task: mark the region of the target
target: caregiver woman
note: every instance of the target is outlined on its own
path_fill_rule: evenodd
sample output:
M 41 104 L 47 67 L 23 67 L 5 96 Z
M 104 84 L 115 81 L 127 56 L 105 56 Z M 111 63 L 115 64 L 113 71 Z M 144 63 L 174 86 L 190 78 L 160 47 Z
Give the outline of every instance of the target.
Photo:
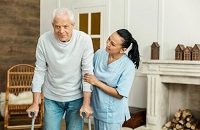
M 128 107 L 128 100 L 127 100 L 135 75 L 135 69 L 139 67 L 140 60 L 138 46 L 137 41 L 133 38 L 131 33 L 125 29 L 120 29 L 113 33 L 107 40 L 106 45 L 106 49 L 100 49 L 95 53 L 94 58 L 94 75 L 88 73 L 84 75 L 83 80 L 93 85 L 92 102 L 93 114 L 94 118 L 95 130 L 120 130 L 121 127 L 124 121 L 129 119 L 130 115 Z M 130 47 L 130 51 L 128 51 L 128 55 L 124 52 Z

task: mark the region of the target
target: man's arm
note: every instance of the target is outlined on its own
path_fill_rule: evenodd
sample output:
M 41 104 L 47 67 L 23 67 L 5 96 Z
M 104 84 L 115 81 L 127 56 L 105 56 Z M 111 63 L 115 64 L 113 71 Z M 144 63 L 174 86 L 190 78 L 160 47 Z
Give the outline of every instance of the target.
M 39 38 L 38 43 L 36 49 L 36 67 L 35 67 L 33 80 L 31 85 L 31 89 L 33 93 L 33 102 L 31 106 L 27 109 L 28 117 L 31 117 L 30 112 L 35 112 L 34 116 L 37 117 L 39 110 L 39 105 L 41 97 L 42 87 L 42 86 L 44 82 L 45 71 L 47 70 L 46 62 L 45 58 L 43 54 L 42 47 L 40 40 Z
M 31 106 L 26 110 L 28 114 L 29 117 L 32 117 L 30 113 L 32 112 L 36 113 L 34 114 L 35 118 L 36 118 L 38 114 L 39 110 L 39 105 L 41 97 L 41 93 L 37 92 L 33 92 L 33 102 Z
M 84 118 L 88 118 L 93 112 L 90 106 L 90 104 L 91 92 L 85 92 L 87 91 L 83 92 L 83 98 L 84 96 L 83 103 L 83 104 L 80 110 L 80 116 L 83 118 L 83 117 L 82 112 L 86 112 L 86 117 L 84 117 Z
M 92 40 L 88 34 L 86 37 L 85 35 L 85 40 L 86 44 L 85 46 L 85 50 L 83 54 L 82 63 L 82 68 L 81 66 L 82 72 L 82 77 L 83 75 L 84 77 L 85 73 L 89 73 L 93 74 L 93 60 L 94 52 L 93 47 Z M 85 118 L 88 118 L 93 112 L 91 106 L 90 107 L 91 94 L 93 86 L 90 84 L 86 82 L 82 79 L 82 84 L 83 96 L 84 100 L 83 98 L 83 104 L 80 110 L 80 116 L 83 117 L 82 112 L 86 112 L 86 114 Z

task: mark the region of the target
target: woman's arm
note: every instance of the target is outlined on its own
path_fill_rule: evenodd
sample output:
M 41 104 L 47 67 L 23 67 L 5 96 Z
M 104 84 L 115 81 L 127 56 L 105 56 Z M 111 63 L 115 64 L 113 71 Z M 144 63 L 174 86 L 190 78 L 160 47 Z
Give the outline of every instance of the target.
M 88 74 L 85 74 L 83 78 L 85 82 L 87 82 L 97 87 L 109 95 L 110 95 L 119 99 L 121 99 L 124 97 L 120 95 L 116 89 L 116 88 L 109 86 L 102 82 L 97 79 L 95 75 L 90 74 L 86 73 Z

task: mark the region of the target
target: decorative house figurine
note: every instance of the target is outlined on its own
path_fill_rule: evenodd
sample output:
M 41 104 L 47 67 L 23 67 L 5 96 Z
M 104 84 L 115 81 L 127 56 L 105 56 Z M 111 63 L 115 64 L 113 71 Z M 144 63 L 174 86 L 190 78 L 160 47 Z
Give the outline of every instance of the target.
M 180 44 L 178 44 L 175 50 L 175 60 L 183 60 L 184 58 L 184 52 L 185 48 L 184 45 Z
M 160 47 L 158 43 L 159 42 L 153 42 L 151 46 L 151 59 L 154 60 L 158 60 L 159 58 L 159 53 Z
M 192 60 L 192 47 L 191 46 L 187 46 L 184 51 L 184 60 Z
M 195 44 L 192 50 L 192 60 L 197 61 L 199 61 L 200 59 L 200 44 Z

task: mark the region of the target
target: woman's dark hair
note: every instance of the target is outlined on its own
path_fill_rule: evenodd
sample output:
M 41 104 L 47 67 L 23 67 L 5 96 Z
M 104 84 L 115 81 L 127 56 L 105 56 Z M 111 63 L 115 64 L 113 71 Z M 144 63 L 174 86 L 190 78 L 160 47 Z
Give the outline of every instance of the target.
M 137 41 L 133 38 L 131 33 L 126 29 L 120 29 L 116 31 L 124 40 L 123 44 L 122 42 L 122 47 L 124 48 L 128 48 L 131 44 L 132 42 L 132 47 L 130 51 L 129 49 L 128 56 L 133 62 L 136 66 L 137 70 L 138 69 L 140 60 L 139 51 Z

